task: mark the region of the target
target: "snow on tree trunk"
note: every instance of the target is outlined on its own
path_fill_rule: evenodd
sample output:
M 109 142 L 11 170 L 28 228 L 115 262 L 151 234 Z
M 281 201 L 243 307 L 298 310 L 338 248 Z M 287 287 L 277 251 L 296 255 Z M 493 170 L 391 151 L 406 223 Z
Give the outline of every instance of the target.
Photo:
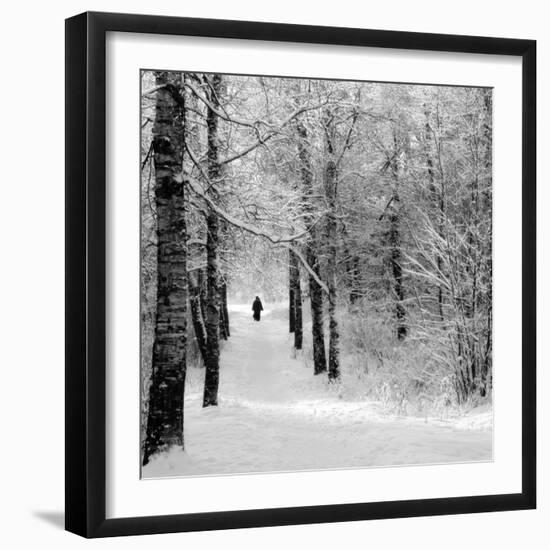
M 323 302 L 323 290 L 312 275 L 309 278 L 309 287 L 311 307 L 312 329 L 313 358 L 314 360 L 314 374 L 320 374 L 327 371 L 327 366 L 324 339 Z M 313 248 L 313 243 L 309 243 L 307 251 L 307 260 L 314 272 L 319 276 L 320 272 L 317 254 Z
M 298 140 L 298 148 L 300 163 L 300 167 L 306 213 L 305 220 L 310 230 L 308 240 L 306 244 L 306 260 L 314 273 L 320 278 L 320 269 L 317 252 L 318 240 L 318 233 L 313 221 L 313 177 L 312 166 L 307 141 L 308 135 L 305 127 L 299 120 L 297 124 Z M 323 290 L 315 278 L 310 273 L 309 278 L 309 289 L 311 308 L 313 357 L 314 363 L 314 374 L 319 374 L 327 371 L 327 366 L 324 339 L 323 304 Z
M 219 378 L 219 299 L 218 278 L 217 274 L 218 268 L 217 245 L 218 216 L 215 212 L 210 212 L 207 219 L 208 236 L 207 239 L 207 284 L 206 307 L 206 322 L 207 342 L 205 368 L 205 377 L 203 403 L 204 407 L 217 405 Z
M 203 407 L 218 405 L 219 368 L 219 334 L 220 312 L 219 277 L 218 249 L 219 243 L 219 222 L 218 215 L 212 208 L 208 207 L 207 224 L 207 277 L 206 312 L 207 347 Z M 221 172 L 218 156 L 219 142 L 218 131 L 219 116 L 208 106 L 207 113 L 208 151 L 207 155 L 208 165 L 208 177 L 211 183 L 219 183 Z M 221 75 L 212 75 L 210 82 L 211 91 L 210 96 L 210 102 L 215 108 L 219 107 L 219 93 L 221 86 Z M 215 190 L 211 189 L 210 193 L 215 194 Z
M 177 104 L 167 89 L 161 87 L 156 94 L 155 117 L 153 131 L 153 141 L 155 184 L 155 198 L 158 226 L 157 271 L 158 275 L 155 329 L 150 390 L 143 464 L 147 464 L 153 454 L 175 445 L 184 448 L 183 424 L 184 420 L 184 391 L 186 370 L 187 272 L 186 229 L 184 206 L 184 188 L 180 178 L 183 147 L 184 114 L 182 107 Z M 168 83 L 169 73 L 159 71 L 156 75 L 156 85 L 162 86 Z

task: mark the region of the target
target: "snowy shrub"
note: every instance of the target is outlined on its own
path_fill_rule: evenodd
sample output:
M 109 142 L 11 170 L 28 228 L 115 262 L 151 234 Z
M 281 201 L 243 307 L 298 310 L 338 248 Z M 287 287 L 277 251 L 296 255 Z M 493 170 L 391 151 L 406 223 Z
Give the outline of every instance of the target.
M 385 412 L 400 415 L 427 415 L 444 418 L 452 408 L 456 410 L 458 403 L 455 389 L 456 385 L 454 372 L 439 360 L 435 344 L 430 345 L 412 332 L 406 340 L 400 342 L 396 340 L 392 323 L 382 315 L 358 310 L 351 314 L 341 314 L 341 327 L 343 370 L 342 385 L 339 391 L 344 399 L 365 399 L 377 401 Z M 466 403 L 463 408 L 476 406 L 481 402 L 479 398 Z

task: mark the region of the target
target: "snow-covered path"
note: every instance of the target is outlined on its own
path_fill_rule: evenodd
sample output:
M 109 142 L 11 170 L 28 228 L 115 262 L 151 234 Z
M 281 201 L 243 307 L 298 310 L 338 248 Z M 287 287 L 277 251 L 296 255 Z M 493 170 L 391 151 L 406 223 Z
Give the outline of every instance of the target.
M 201 405 L 201 385 L 197 379 L 187 392 L 185 404 L 185 436 L 186 452 L 174 451 L 155 458 L 143 471 L 144 477 L 177 476 L 380 466 L 412 464 L 492 460 L 492 432 L 490 427 L 479 430 L 465 429 L 467 422 L 458 423 L 426 422 L 422 419 L 386 417 L 371 403 L 364 401 L 348 401 L 340 399 L 337 391 L 326 384 L 325 377 L 314 377 L 302 358 L 292 358 L 286 317 L 281 310 L 265 311 L 260 324 L 252 320 L 250 306 L 233 306 L 230 311 L 231 337 L 225 344 L 221 355 L 219 406 L 203 409 Z

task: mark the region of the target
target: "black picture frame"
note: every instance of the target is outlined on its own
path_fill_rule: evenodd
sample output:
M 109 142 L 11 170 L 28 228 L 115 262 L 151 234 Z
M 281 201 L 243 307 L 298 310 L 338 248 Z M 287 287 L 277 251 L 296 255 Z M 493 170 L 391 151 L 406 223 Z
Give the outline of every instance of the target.
M 81 536 L 97 537 L 331 522 L 529 509 L 536 505 L 536 41 L 526 40 L 249 22 L 89 12 L 66 19 L 66 427 L 66 529 Z M 509 494 L 314 506 L 106 519 L 106 411 L 106 169 L 105 137 L 106 34 L 110 31 L 308 43 L 519 56 L 522 61 L 522 351 L 522 492 Z

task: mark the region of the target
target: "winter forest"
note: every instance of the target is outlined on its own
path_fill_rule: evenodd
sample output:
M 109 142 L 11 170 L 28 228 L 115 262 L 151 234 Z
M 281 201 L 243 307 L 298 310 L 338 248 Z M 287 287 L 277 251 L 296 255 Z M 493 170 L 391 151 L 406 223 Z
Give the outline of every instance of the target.
M 206 475 L 492 460 L 492 89 L 480 88 L 159 71 L 141 71 L 141 457 L 143 477 Z M 258 321 L 253 318 L 253 302 L 258 295 L 263 307 Z

